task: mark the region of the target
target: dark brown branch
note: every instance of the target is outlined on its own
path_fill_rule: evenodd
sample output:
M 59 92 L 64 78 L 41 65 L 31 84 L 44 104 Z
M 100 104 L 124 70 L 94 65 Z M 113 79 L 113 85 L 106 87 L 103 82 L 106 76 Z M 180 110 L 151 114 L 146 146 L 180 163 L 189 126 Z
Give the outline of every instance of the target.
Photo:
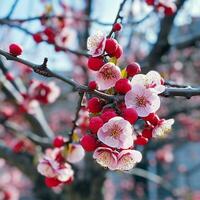
M 2 55 L 8 60 L 16 61 L 17 62 L 22 63 L 31 68 L 37 73 L 43 76 L 48 77 L 53 77 L 58 79 L 70 85 L 74 88 L 74 90 L 81 92 L 86 92 L 91 93 L 95 95 L 105 99 L 109 101 L 116 99 L 116 97 L 115 96 L 106 94 L 102 92 L 96 90 L 92 91 L 86 86 L 84 85 L 82 85 L 69 78 L 66 78 L 57 74 L 49 69 L 46 65 L 47 63 L 47 58 L 45 58 L 42 64 L 38 65 L 21 58 L 17 57 L 14 56 L 0 49 L 0 55 Z
M 189 86 L 187 85 L 181 85 L 169 80 L 165 81 L 164 85 L 167 86 L 179 88 L 185 88 Z
M 46 77 L 53 77 L 58 79 L 70 85 L 77 91 L 82 93 L 83 92 L 90 93 L 93 95 L 97 96 L 111 102 L 123 101 L 123 96 L 111 95 L 109 95 L 97 90 L 93 90 L 95 91 L 89 89 L 88 86 L 82 85 L 69 78 L 66 78 L 61 76 L 50 70 L 49 69 L 46 65 L 47 65 L 47 58 L 45 58 L 43 63 L 40 65 L 35 64 L 28 61 L 12 55 L 0 49 L 0 55 L 3 55 L 7 60 L 11 60 L 19 62 L 24 64 L 33 69 L 35 72 L 40 74 Z M 185 97 L 189 99 L 193 96 L 199 96 L 200 94 L 200 88 L 198 87 L 190 87 L 190 86 L 186 88 L 166 88 L 166 90 L 159 96 L 167 97 L 171 97 L 180 96 Z
M 121 3 L 117 14 L 113 24 L 114 25 L 118 20 L 119 19 L 121 18 L 122 19 L 121 15 L 120 17 L 121 11 L 122 11 L 125 4 L 127 0 L 123 0 L 122 3 Z M 113 27 L 107 37 L 109 38 L 109 36 L 110 38 L 113 32 Z
M 200 88 L 193 88 L 189 86 L 190 87 L 184 88 L 166 88 L 166 89 L 161 95 L 161 96 L 166 97 L 175 97 L 173 96 L 185 97 L 189 99 L 193 96 L 199 96 L 200 94 Z

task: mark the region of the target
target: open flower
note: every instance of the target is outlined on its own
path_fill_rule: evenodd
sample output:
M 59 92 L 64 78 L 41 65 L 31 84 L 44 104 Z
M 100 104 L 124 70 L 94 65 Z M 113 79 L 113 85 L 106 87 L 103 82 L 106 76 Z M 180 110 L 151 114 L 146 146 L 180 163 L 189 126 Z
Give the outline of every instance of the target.
M 67 152 L 67 156 L 66 158 L 68 162 L 73 163 L 80 162 L 78 161 L 82 160 L 85 155 L 85 151 L 84 150 L 80 144 L 69 144 L 69 147 Z
M 38 172 L 43 175 L 47 177 L 54 177 L 56 176 L 56 172 L 59 168 L 59 164 L 56 160 L 57 149 L 56 151 L 56 149 L 54 150 L 48 150 L 44 156 L 40 161 L 37 167 Z
M 104 147 L 100 147 L 96 149 L 93 155 L 93 157 L 96 161 L 99 164 L 104 167 L 107 167 L 111 170 L 115 170 L 117 166 L 117 152 L 114 153 L 112 149 Z
M 119 67 L 115 65 L 116 64 L 109 62 L 111 63 L 107 63 L 101 67 L 101 69 L 97 72 L 96 81 L 100 90 L 105 90 L 115 86 L 115 84 L 121 77 L 121 73 Z
M 44 156 L 40 161 L 37 167 L 38 172 L 48 178 L 53 178 L 59 181 L 61 182 L 59 183 L 65 182 L 71 179 L 72 178 L 74 173 L 71 167 L 68 163 L 59 163 L 56 159 L 59 152 L 58 148 L 53 150 L 48 150 Z
M 132 88 L 132 90 L 128 91 L 125 96 L 125 103 L 127 108 L 134 108 L 140 117 L 145 117 L 152 113 L 156 112 L 159 109 L 160 105 L 160 100 L 159 96 L 150 89 L 146 89 L 145 87 L 141 85 L 135 84 Z
M 29 89 L 29 94 L 32 99 L 35 99 L 44 104 L 51 103 L 52 103 L 57 99 L 60 94 L 60 90 L 58 86 L 53 82 L 45 83 L 37 81 L 34 81 L 31 85 Z
M 94 57 L 101 56 L 99 55 L 103 54 L 105 48 L 106 38 L 106 34 L 104 32 L 98 31 L 96 32 L 87 39 L 87 49 L 88 49 L 90 54 Z
M 130 170 L 134 167 L 136 163 L 139 163 L 142 159 L 142 155 L 139 151 L 135 150 L 123 150 L 119 153 L 118 158 L 117 170 L 125 171 L 126 170 Z
M 170 119 L 166 120 L 162 119 L 158 124 L 153 130 L 152 133 L 154 138 L 155 137 L 164 137 L 171 131 L 172 127 L 172 126 L 174 123 L 174 119 Z
M 71 167 L 72 166 L 67 163 L 63 164 L 65 165 L 61 165 L 63 166 L 57 170 L 57 175 L 56 177 L 59 181 L 64 182 L 65 182 L 71 179 L 71 178 L 73 179 L 74 172 Z
M 158 72 L 154 71 L 151 71 L 146 74 L 147 75 L 142 74 L 138 74 L 133 77 L 131 81 L 132 86 L 133 88 L 135 84 L 138 84 L 144 86 L 144 87 L 153 89 L 155 92 L 155 93 L 159 94 L 163 92 L 165 90 L 165 86 L 162 83 L 162 78 Z
M 112 118 L 99 129 L 97 133 L 98 139 L 105 144 L 111 147 L 121 149 L 125 149 L 130 147 L 133 145 L 133 141 L 136 139 L 136 135 L 133 132 L 133 130 L 131 124 L 126 120 L 121 117 L 115 117 L 113 118 Z

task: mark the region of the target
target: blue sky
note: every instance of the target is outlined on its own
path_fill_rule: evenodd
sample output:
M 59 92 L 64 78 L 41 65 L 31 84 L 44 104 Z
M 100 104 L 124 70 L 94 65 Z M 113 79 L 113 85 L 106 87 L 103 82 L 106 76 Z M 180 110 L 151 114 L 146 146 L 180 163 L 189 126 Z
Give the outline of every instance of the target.
M 55 53 L 53 47 L 44 43 L 37 45 L 33 42 L 32 38 L 24 35 L 21 31 L 14 29 L 9 33 L 7 27 L 3 26 L 5 27 L 0 27 L 0 47 L 6 49 L 9 43 L 16 42 L 22 44 L 24 48 L 24 57 L 33 61 L 37 63 L 41 63 L 44 57 L 48 57 L 50 66 L 53 66 L 53 69 L 70 69 L 72 66 L 68 61 L 65 53 Z M 92 16 L 99 19 L 104 22 L 113 22 L 119 7 L 121 0 L 94 0 L 93 11 Z M 24 18 L 41 15 L 44 9 L 41 5 L 40 0 L 20 0 L 12 16 L 14 18 Z M 200 15 L 199 9 L 200 7 L 200 1 L 194 0 L 188 0 L 188 2 L 185 6 L 185 10 L 194 16 Z M 0 17 L 5 17 L 7 14 L 14 1 L 15 0 L 0 0 Z M 188 22 L 188 24 L 190 19 L 188 15 L 183 13 L 183 14 L 176 18 L 176 23 L 181 24 Z M 84 0 L 65 0 L 70 4 L 80 9 L 84 4 Z M 40 23 L 36 22 L 27 24 L 28 29 L 35 33 L 39 29 Z M 58 0 L 46 0 L 46 2 L 51 2 L 53 5 L 56 13 L 60 13 L 59 12 Z M 146 13 L 139 12 L 138 1 L 140 0 L 135 0 L 134 8 L 136 13 L 138 10 L 137 17 L 139 18 Z M 104 27 L 93 24 L 92 30 L 101 29 L 106 31 L 110 31 L 110 27 Z M 149 31 L 149 39 L 155 40 L 154 34 Z

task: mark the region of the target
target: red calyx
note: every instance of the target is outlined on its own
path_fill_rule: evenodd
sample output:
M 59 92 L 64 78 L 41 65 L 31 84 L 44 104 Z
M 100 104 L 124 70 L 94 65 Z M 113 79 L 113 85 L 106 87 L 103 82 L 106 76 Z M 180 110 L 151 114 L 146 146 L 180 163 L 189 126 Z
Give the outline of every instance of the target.
M 22 50 L 23 51 L 21 46 L 18 44 L 14 43 L 9 46 L 9 50 L 10 54 L 15 55 L 13 56 L 18 56 L 22 54 Z
M 149 121 L 152 125 L 156 126 L 159 122 L 160 120 L 158 116 L 159 115 L 157 115 L 154 113 L 150 113 L 147 117 L 143 117 L 143 118 L 145 121 Z
M 116 32 L 121 30 L 122 28 L 122 24 L 120 23 L 115 23 L 113 26 L 113 32 Z
M 131 84 L 129 80 L 125 78 L 121 79 L 120 79 L 116 82 L 115 87 L 116 92 L 120 93 L 121 94 L 126 94 L 130 89 L 131 91 Z
M 59 179 L 53 178 L 45 177 L 45 182 L 46 186 L 52 188 L 50 187 L 55 187 L 59 185 L 60 184 L 62 183 L 58 180 Z
M 100 115 L 102 116 L 100 116 L 104 123 L 108 122 L 110 119 L 117 116 L 116 112 L 112 110 L 109 110 L 104 112 Z
M 94 81 L 90 81 L 88 85 L 89 89 L 94 90 L 98 88 L 97 83 Z
M 128 121 L 132 124 L 133 124 L 137 121 L 138 117 L 138 115 L 135 109 L 133 108 L 126 108 L 125 110 L 124 108 L 122 115 L 124 119 Z
M 145 0 L 148 5 L 154 5 L 155 1 L 156 0 Z
M 90 120 L 89 127 L 90 131 L 94 134 L 96 134 L 98 132 L 99 128 L 101 128 L 103 125 L 103 120 L 99 117 L 92 117 Z
M 134 77 L 133 76 L 141 72 L 141 68 L 139 64 L 135 62 L 134 62 L 130 64 L 126 67 L 126 69 L 128 76 Z
M 142 132 L 142 136 L 146 138 L 151 139 L 152 137 L 152 132 L 153 128 L 150 126 L 145 128 L 144 128 Z
M 97 71 L 105 64 L 102 57 L 90 57 L 88 60 L 88 68 L 92 70 Z
M 35 33 L 34 35 L 33 33 L 33 38 L 36 43 L 39 43 L 43 41 L 41 33 Z
M 11 81 L 14 80 L 14 77 L 12 73 L 8 72 L 5 74 L 7 80 Z
M 114 55 L 114 54 L 116 51 L 118 47 L 118 43 L 115 39 L 111 38 L 110 38 L 106 40 L 105 51 L 110 55 Z
M 118 44 L 117 50 L 115 52 L 113 56 L 115 56 L 117 59 L 121 57 L 123 53 L 123 50 L 121 46 L 119 45 Z
M 97 147 L 97 141 L 93 136 L 89 135 L 85 135 L 81 138 L 80 143 L 81 144 L 85 151 L 89 152 L 94 151 Z
M 89 98 L 88 105 L 89 112 L 96 113 L 100 112 L 102 109 L 102 105 L 99 99 L 100 98 L 94 97 L 90 99 Z
M 138 135 L 136 141 L 135 139 L 134 144 L 143 146 L 147 144 L 148 143 L 148 139 L 140 135 Z
M 63 146 L 65 142 L 64 143 L 64 138 L 62 136 L 59 136 L 55 137 L 55 138 L 53 142 L 53 146 L 55 147 L 59 147 L 58 148 Z

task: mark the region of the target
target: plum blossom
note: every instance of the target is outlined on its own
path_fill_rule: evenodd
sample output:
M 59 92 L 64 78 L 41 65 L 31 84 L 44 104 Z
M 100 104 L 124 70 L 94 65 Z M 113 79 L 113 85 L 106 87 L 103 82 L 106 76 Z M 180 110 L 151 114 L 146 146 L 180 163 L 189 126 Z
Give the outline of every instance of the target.
M 85 155 L 85 151 L 84 150 L 80 144 L 69 144 L 68 150 L 67 152 L 67 156 L 66 158 L 68 162 L 73 163 L 80 162 L 78 161 L 82 160 Z
M 121 149 L 125 149 L 131 147 L 133 144 L 133 142 L 136 138 L 136 136 L 130 123 L 126 120 L 121 117 L 115 117 L 113 118 L 112 118 L 99 129 L 97 133 L 98 139 L 105 144 L 111 147 Z
M 152 113 L 156 112 L 159 109 L 160 105 L 160 100 L 159 96 L 150 89 L 148 89 L 141 85 L 137 84 L 135 84 L 132 88 L 132 90 L 128 91 L 125 96 L 125 103 L 127 108 L 134 108 L 140 117 L 145 117 Z
M 166 120 L 162 119 L 158 124 L 159 125 L 155 126 L 152 132 L 153 133 L 153 137 L 164 137 L 171 131 L 172 127 L 172 126 L 174 123 L 174 119 L 170 119 Z
M 59 168 L 59 164 L 56 160 L 56 155 L 58 152 L 58 150 L 57 149 L 53 150 L 49 150 L 49 148 L 46 152 L 46 153 L 42 159 L 40 161 L 38 165 L 37 169 L 39 172 L 41 174 L 47 177 L 55 177 L 56 175 L 57 168 L 58 170 Z
M 115 84 L 121 77 L 121 73 L 119 67 L 117 66 L 113 63 L 109 62 L 102 66 L 100 70 L 97 73 L 96 77 L 96 81 L 100 90 L 105 90 L 115 86 Z
M 37 81 L 35 81 L 30 85 L 29 92 L 29 96 L 33 99 L 35 99 L 44 104 L 51 103 L 52 103 L 57 99 L 60 94 L 60 90 L 58 86 L 53 82 L 45 83 Z
M 133 88 L 135 84 L 138 84 L 143 86 L 147 88 L 147 89 L 150 88 L 154 90 L 155 92 L 155 93 L 159 94 L 163 92 L 165 90 L 165 86 L 162 84 L 162 80 L 163 80 L 159 73 L 155 71 L 151 71 L 146 74 L 147 75 L 142 74 L 138 74 L 133 77 L 131 81 L 132 86 Z
M 142 155 L 139 151 L 135 150 L 123 150 L 119 153 L 118 158 L 117 170 L 126 171 L 126 170 L 130 170 L 134 167 L 136 163 L 139 163 L 142 159 Z
M 111 170 L 115 170 L 117 166 L 117 155 L 118 153 L 113 151 L 112 149 L 105 147 L 98 147 L 95 151 L 93 155 L 93 157 L 96 161 L 99 164 L 104 167 L 108 167 Z
M 94 57 L 101 56 L 99 55 L 103 54 L 105 48 L 106 38 L 106 34 L 104 32 L 98 31 L 96 32 L 87 39 L 87 49 L 88 49 L 90 54 Z
M 40 161 L 37 168 L 38 172 L 46 177 L 50 178 L 54 178 L 61 182 L 65 182 L 71 179 L 72 178 L 74 173 L 71 167 L 68 163 L 59 163 L 56 159 L 59 152 L 58 148 L 53 150 L 48 150 L 44 156 Z

